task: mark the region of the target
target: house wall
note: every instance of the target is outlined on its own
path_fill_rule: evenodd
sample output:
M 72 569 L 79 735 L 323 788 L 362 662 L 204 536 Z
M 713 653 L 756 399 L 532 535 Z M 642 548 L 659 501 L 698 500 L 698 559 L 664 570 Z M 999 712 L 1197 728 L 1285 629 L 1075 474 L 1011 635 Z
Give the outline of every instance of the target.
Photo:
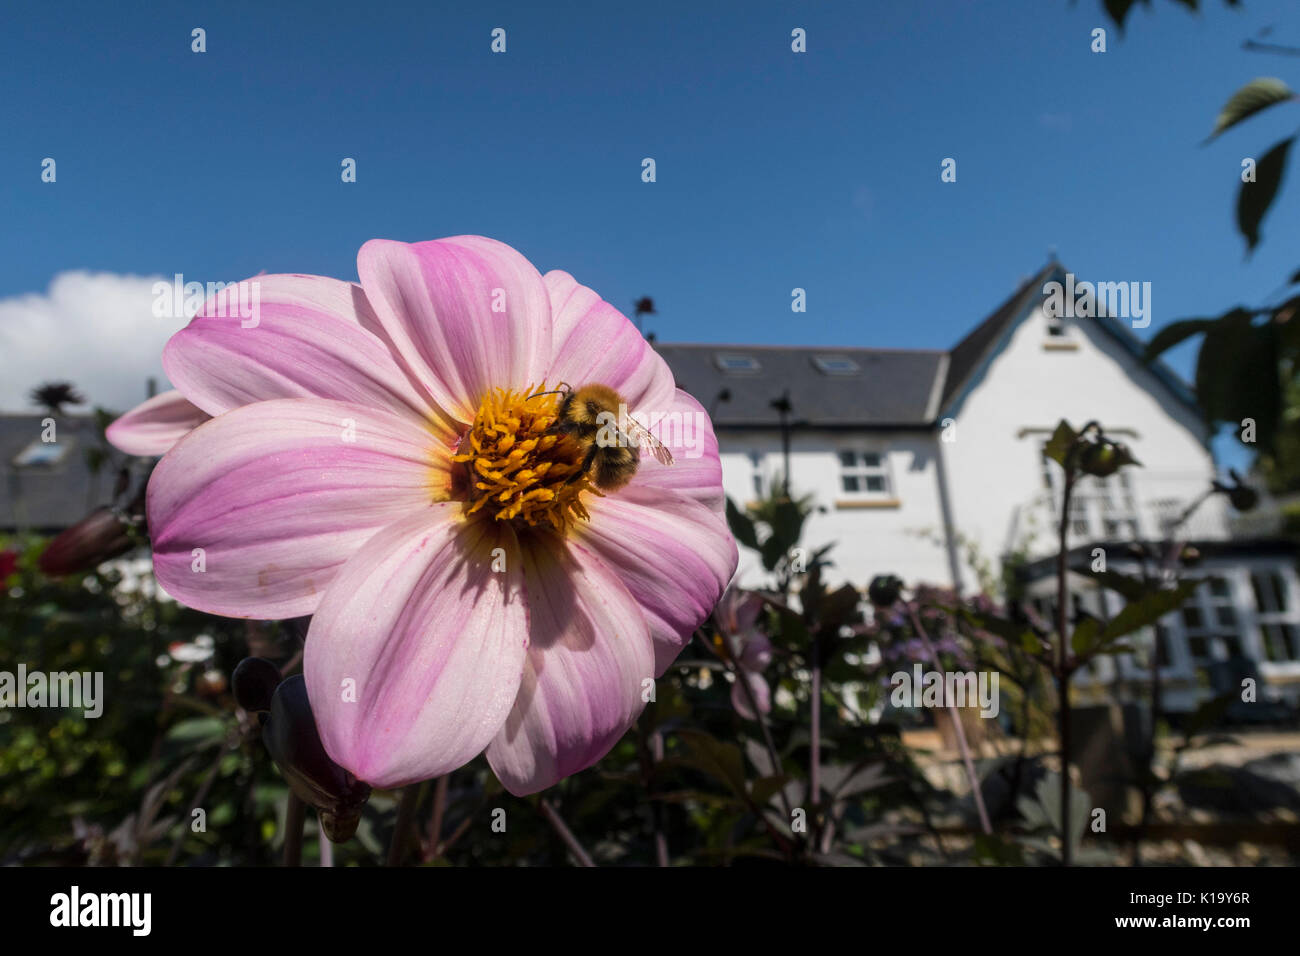
M 894 573 L 909 582 L 950 583 L 948 556 L 942 544 L 943 525 L 937 481 L 935 436 L 928 432 L 843 432 L 799 430 L 791 438 L 792 489 L 796 497 L 811 493 L 818 508 L 806 523 L 803 543 L 811 550 L 834 541 L 835 547 L 828 557 L 835 562 L 828 575 L 830 581 L 847 581 L 862 589 L 875 574 Z M 768 488 L 778 480 L 783 467 L 780 433 L 776 431 L 721 430 L 719 434 L 724 490 L 739 506 L 756 499 L 750 453 L 761 455 L 761 472 Z M 839 452 L 842 448 L 885 453 L 893 493 L 884 501 L 854 501 L 841 490 Z M 756 556 L 742 548 L 738 581 L 751 586 L 760 583 L 764 575 Z
M 956 531 L 975 542 L 986 557 L 996 558 L 1021 542 L 1027 503 L 1045 493 L 1040 447 L 1062 417 L 1078 428 L 1094 418 L 1110 429 L 1132 431 L 1121 436 L 1144 467 L 1134 471 L 1142 503 L 1168 497 L 1188 499 L 1207 486 L 1214 469 L 1211 454 L 1203 443 L 1205 432 L 1194 413 L 1174 397 L 1158 377 L 1092 319 L 1071 320 L 1070 348 L 1050 348 L 1046 318 L 1038 308 L 1011 330 L 1004 346 L 941 417 L 951 417 L 956 428 L 943 450 L 949 471 Z M 1039 544 L 1049 544 L 1054 530 L 1039 523 Z M 966 587 L 975 584 L 968 565 L 963 570 Z M 1155 534 L 1150 520 L 1143 530 Z

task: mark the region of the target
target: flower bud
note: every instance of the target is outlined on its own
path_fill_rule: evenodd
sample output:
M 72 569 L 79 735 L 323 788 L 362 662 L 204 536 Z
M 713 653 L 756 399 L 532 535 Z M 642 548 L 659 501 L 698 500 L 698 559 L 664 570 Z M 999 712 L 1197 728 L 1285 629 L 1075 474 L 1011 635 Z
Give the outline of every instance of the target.
M 1258 493 L 1250 486 L 1239 485 L 1228 490 L 1228 496 L 1233 508 L 1239 512 L 1248 512 L 1254 509 L 1258 503 Z
M 891 574 L 875 576 L 870 583 L 868 589 L 868 597 L 872 604 L 878 607 L 889 607 L 898 601 L 903 585 L 902 580 L 896 576 Z
M 1115 474 L 1122 465 L 1138 464 L 1125 444 L 1104 438 L 1085 447 L 1080 457 L 1079 466 L 1081 471 L 1092 476 L 1104 478 Z
M 251 713 L 270 712 L 274 692 L 282 679 L 280 669 L 268 659 L 259 657 L 250 657 L 242 660 L 236 667 L 231 678 L 231 687 L 234 698 L 239 707 Z
M 41 571 L 50 576 L 59 576 L 91 570 L 100 564 L 129 551 L 135 545 L 128 532 L 128 525 L 110 508 L 102 506 L 59 534 L 52 540 L 37 561 Z
M 323 829 L 331 842 L 344 842 L 353 835 L 359 822 L 361 811 L 370 794 L 370 787 L 357 779 L 334 762 L 325 751 L 316 726 L 302 675 L 294 675 L 279 683 L 273 694 L 269 718 L 263 727 L 263 738 L 268 750 L 293 791 L 300 799 L 316 808 Z

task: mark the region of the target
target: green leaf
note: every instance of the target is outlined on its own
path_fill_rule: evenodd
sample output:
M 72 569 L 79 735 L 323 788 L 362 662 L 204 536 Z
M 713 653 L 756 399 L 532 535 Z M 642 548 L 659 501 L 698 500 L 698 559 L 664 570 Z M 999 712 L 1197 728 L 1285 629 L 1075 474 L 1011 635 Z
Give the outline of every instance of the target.
M 1219 113 L 1213 130 L 1206 143 L 1231 127 L 1275 104 L 1294 99 L 1296 95 L 1283 81 L 1275 78 L 1257 78 L 1235 92 Z
M 1218 319 L 1204 318 L 1195 318 L 1176 321 L 1160 329 L 1146 345 L 1144 355 L 1144 361 L 1149 362 L 1159 355 L 1190 337 L 1208 331 Z
M 1112 571 L 1104 571 L 1096 572 L 1088 570 L 1077 569 L 1088 575 L 1099 584 L 1118 593 L 1128 601 L 1137 601 L 1159 589 L 1156 584 L 1148 582 Z
M 1100 622 L 1097 618 L 1088 617 L 1081 621 L 1076 627 L 1071 637 L 1071 648 L 1077 655 L 1084 656 L 1091 652 L 1099 640 Z
M 1273 449 L 1282 413 L 1283 396 L 1279 371 L 1279 326 L 1275 323 L 1252 324 L 1252 314 L 1239 308 L 1225 315 L 1206 336 L 1198 356 L 1196 372 L 1196 388 L 1198 399 L 1209 422 L 1228 422 L 1236 424 L 1247 417 L 1256 421 L 1256 442 L 1259 450 L 1267 454 Z
M 1175 588 L 1156 591 L 1137 601 L 1128 603 L 1122 611 L 1105 626 L 1101 638 L 1103 645 L 1154 623 L 1166 614 L 1180 607 L 1200 586 L 1201 581 L 1189 580 L 1180 582 Z
M 679 761 L 726 785 L 736 796 L 747 797 L 748 793 L 745 783 L 742 753 L 736 745 L 718 740 L 703 731 L 681 730 L 677 735 L 683 742 L 686 750 L 679 757 Z
M 1128 13 L 1138 0 L 1103 0 L 1103 5 L 1107 13 L 1118 28 L 1123 31 Z M 1143 3 L 1149 7 L 1149 0 L 1142 0 Z
M 1295 137 L 1290 137 L 1276 144 L 1259 161 L 1256 168 L 1256 181 L 1241 183 L 1237 206 L 1237 222 L 1239 230 L 1247 241 L 1248 251 L 1253 250 L 1259 241 L 1259 227 L 1280 187 L 1284 171 L 1286 158 Z
M 1197 397 L 1209 421 L 1227 421 L 1232 413 L 1239 382 L 1239 366 L 1244 363 L 1252 326 L 1252 316 L 1249 311 L 1239 308 L 1224 314 L 1206 334 L 1198 355 L 1195 381 Z
M 1049 442 L 1044 446 L 1043 453 L 1048 457 L 1064 467 L 1068 452 L 1078 438 L 1078 435 L 1066 420 L 1062 419 L 1056 428 Z
M 768 803 L 785 785 L 787 781 L 787 777 L 783 775 L 773 775 L 759 778 L 753 781 L 750 790 L 750 796 L 756 805 L 762 806 Z
M 775 504 L 771 521 L 772 537 L 780 541 L 784 552 L 798 544 L 801 535 L 805 514 L 797 502 L 788 498 L 782 498 Z
M 859 606 L 863 597 L 853 586 L 845 584 L 827 596 L 820 610 L 819 616 L 822 629 L 833 632 L 842 626 L 860 619 Z
M 739 510 L 729 496 L 726 500 L 726 518 L 731 532 L 738 542 L 753 550 L 759 550 L 759 545 L 753 520 Z
M 759 550 L 763 566 L 769 572 L 775 570 L 787 551 L 782 542 L 774 533 L 764 541 Z

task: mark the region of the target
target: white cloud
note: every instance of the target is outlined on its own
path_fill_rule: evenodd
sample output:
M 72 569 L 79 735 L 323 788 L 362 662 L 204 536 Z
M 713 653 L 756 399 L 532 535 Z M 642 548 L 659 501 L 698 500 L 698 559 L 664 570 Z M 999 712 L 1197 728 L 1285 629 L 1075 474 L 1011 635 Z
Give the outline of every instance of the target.
M 123 412 L 145 399 L 147 379 L 156 378 L 159 392 L 170 387 L 161 367 L 161 351 L 168 338 L 188 321 L 185 317 L 161 318 L 153 316 L 153 284 L 165 278 L 69 271 L 56 274 L 47 291 L 0 299 L 0 412 L 35 412 L 27 392 L 44 381 L 70 381 L 89 399 L 87 405 L 68 409 L 74 412 L 88 412 L 93 404 Z

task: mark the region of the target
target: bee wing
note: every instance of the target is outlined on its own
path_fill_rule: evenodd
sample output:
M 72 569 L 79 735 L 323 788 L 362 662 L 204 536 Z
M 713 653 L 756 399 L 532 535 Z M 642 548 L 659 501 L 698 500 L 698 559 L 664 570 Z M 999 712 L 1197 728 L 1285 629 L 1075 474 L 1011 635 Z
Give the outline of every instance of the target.
M 627 437 L 634 440 L 641 449 L 649 449 L 657 461 L 664 465 L 672 465 L 674 461 L 671 451 L 648 430 L 629 416 L 627 416 L 625 421 Z

